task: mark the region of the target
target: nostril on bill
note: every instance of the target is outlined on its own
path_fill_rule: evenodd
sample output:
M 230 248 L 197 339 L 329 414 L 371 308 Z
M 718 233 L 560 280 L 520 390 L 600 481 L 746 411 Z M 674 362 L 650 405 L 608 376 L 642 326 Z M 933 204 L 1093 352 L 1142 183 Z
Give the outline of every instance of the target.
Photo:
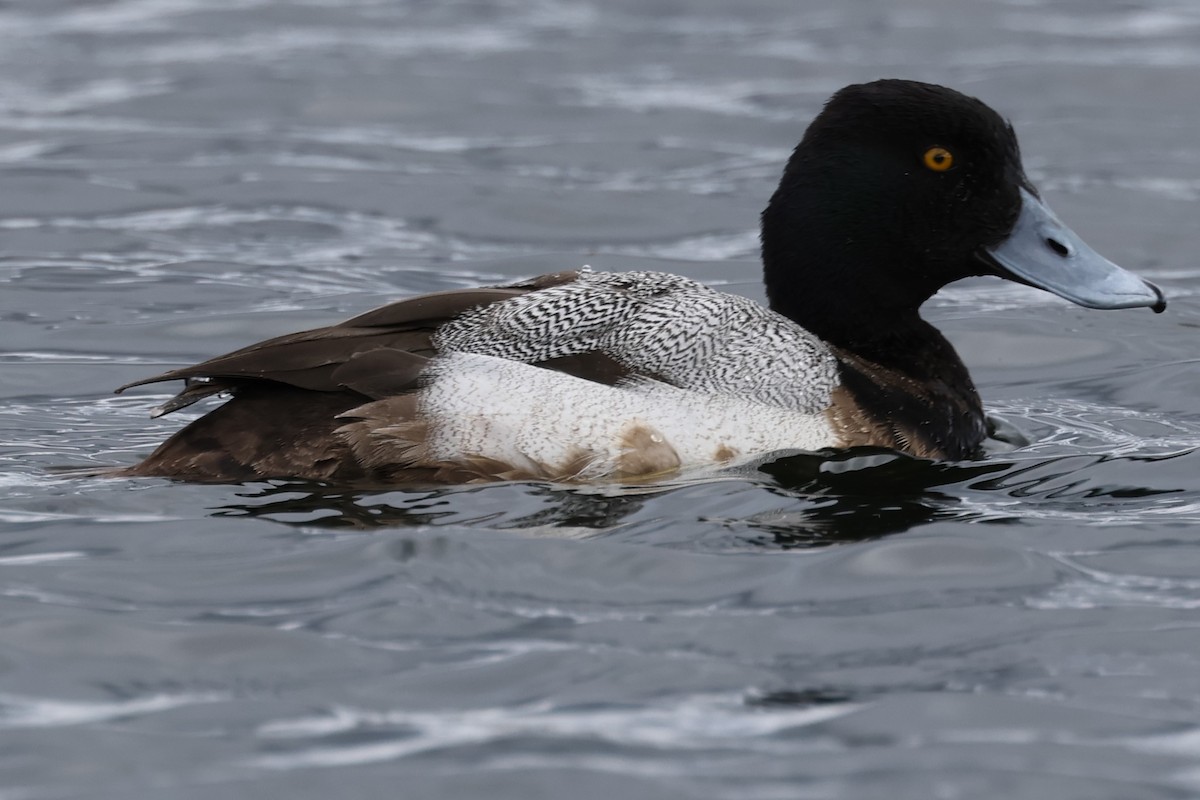
M 1063 257 L 1071 256 L 1071 251 L 1069 247 L 1053 238 L 1047 237 L 1045 240 L 1046 244 L 1059 255 Z

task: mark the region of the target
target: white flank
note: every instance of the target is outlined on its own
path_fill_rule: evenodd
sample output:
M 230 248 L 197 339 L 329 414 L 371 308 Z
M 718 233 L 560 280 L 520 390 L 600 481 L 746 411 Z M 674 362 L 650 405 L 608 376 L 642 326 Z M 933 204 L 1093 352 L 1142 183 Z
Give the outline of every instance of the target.
M 682 466 L 701 465 L 783 448 L 817 449 L 835 444 L 834 433 L 824 414 L 799 412 L 727 395 L 707 395 L 644 379 L 612 387 L 515 361 L 467 353 L 453 353 L 436 360 L 428 373 L 431 381 L 421 392 L 421 413 L 431 422 L 427 455 L 444 461 L 480 456 L 512 464 L 554 469 L 588 453 L 592 459 L 578 478 L 596 478 L 622 471 L 617 461 L 629 453 L 631 434 L 641 431 L 641 439 L 673 448 Z

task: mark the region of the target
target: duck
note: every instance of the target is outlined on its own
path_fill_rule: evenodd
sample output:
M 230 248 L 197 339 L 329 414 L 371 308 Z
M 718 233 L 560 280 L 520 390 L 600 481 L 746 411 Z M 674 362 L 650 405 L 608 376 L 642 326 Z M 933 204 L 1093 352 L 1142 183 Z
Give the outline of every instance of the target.
M 948 340 L 918 312 L 943 286 L 965 277 L 992 276 L 1036 287 L 1089 309 L 1166 308 L 1161 289 L 1099 255 L 1053 213 L 1025 174 L 1014 128 L 984 102 L 944 86 L 896 78 L 846 86 L 829 99 L 797 144 L 761 217 L 761 254 L 768 307 L 681 276 L 652 271 L 604 272 L 585 267 L 496 286 L 451 290 L 405 298 L 334 325 L 272 338 L 214 358 L 127 384 L 115 390 L 182 379 L 183 389 L 153 412 L 164 415 L 218 394 L 228 399 L 176 432 L 138 464 L 116 470 L 118 475 L 213 482 L 295 479 L 394 486 L 516 480 L 571 482 L 654 479 L 702 465 L 721 465 L 783 449 L 812 451 L 874 445 L 933 460 L 978 458 L 987 432 L 983 405 L 968 370 Z

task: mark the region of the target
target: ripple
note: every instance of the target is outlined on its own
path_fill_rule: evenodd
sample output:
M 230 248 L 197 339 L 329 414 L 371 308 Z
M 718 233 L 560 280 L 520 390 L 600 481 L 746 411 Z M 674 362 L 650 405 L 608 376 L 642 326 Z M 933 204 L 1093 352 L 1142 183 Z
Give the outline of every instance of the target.
M 297 28 L 241 35 L 176 40 L 168 45 L 132 49 L 109 59 L 126 64 L 170 64 L 180 62 L 206 63 L 226 59 L 235 59 L 266 63 L 301 58 L 307 53 L 318 52 L 372 51 L 379 56 L 390 57 L 431 56 L 471 59 L 481 55 L 518 51 L 529 44 L 521 31 L 500 27 L 465 27 L 460 29 L 426 30 L 410 33 L 394 28 L 375 30 L 366 28 L 337 30 Z
M 749 708 L 742 695 L 715 695 L 691 697 L 634 708 L 592 709 L 555 708 L 549 704 L 459 710 L 415 711 L 372 711 L 340 706 L 318 715 L 269 722 L 258 728 L 257 737 L 266 742 L 301 742 L 301 747 L 292 752 L 269 753 L 250 760 L 249 766 L 275 770 L 346 766 L 401 759 L 432 750 L 470 746 L 520 737 L 553 738 L 562 749 L 567 741 L 576 743 L 555 760 L 560 764 L 577 763 L 590 755 L 587 750 L 601 743 L 632 748 L 648 747 L 658 751 L 758 750 L 783 756 L 815 745 L 810 741 L 801 746 L 793 739 L 773 739 L 786 733 L 851 714 L 863 707 L 861 703 L 831 703 L 809 708 Z M 382 735 L 382 740 L 360 741 L 372 730 Z M 306 741 L 334 740 L 305 746 Z
M 1161 176 L 1137 178 L 1114 178 L 1111 184 L 1119 188 L 1126 189 L 1164 196 L 1170 199 L 1185 202 L 1193 202 L 1200 201 L 1200 179 L 1184 179 Z
M 1028 429 L 1031 442 L 1012 453 L 1014 457 L 1025 456 L 1094 454 L 1108 457 L 1125 456 L 1170 457 L 1186 455 L 1200 448 L 1200 423 L 1163 413 L 1072 399 L 1049 398 L 1034 400 L 1013 399 L 993 403 L 990 411 L 1002 418 L 1010 418 L 1018 427 Z
M 596 247 L 596 253 L 685 261 L 707 262 L 754 258 L 760 246 L 758 231 L 748 230 L 739 232 L 702 234 L 667 242 Z
M 157 95 L 170 91 L 170 84 L 164 80 L 105 78 L 80 83 L 67 91 L 54 86 L 41 90 L 25 82 L 0 81 L 0 114 L 68 114 L 135 99 Z
M 1190 30 L 1200 26 L 1200 17 L 1195 6 L 1177 5 L 1173 8 L 1137 9 L 1114 13 L 1101 12 L 1089 15 L 1065 15 L 1046 12 L 1004 15 L 1002 25 L 1011 30 L 1076 38 L 1156 38 L 1164 36 L 1186 35 Z
M 1102 570 L 1087 566 L 1079 560 L 1066 555 L 1056 555 L 1054 559 L 1070 570 L 1073 577 L 1062 582 L 1041 597 L 1028 598 L 1025 603 L 1032 609 L 1083 609 L 1139 606 L 1187 610 L 1200 609 L 1200 580 L 1195 579 L 1140 575 Z
M 7 566 L 23 566 L 47 564 L 87 557 L 87 554 L 81 551 L 61 551 L 59 552 L 47 552 L 15 556 L 0 557 L 0 567 Z
M 1173 45 L 1160 43 L 1154 47 L 1111 43 L 1101 46 L 1087 47 L 1052 44 L 1048 46 L 1014 45 L 981 48 L 955 54 L 946 60 L 954 66 L 987 67 L 1010 67 L 1014 65 L 1028 66 L 1032 65 L 1089 66 L 1101 68 L 1126 67 L 1174 68 L 1200 65 L 1200 53 L 1195 46 L 1184 43 Z
M 0 694 L 0 729 L 20 729 L 77 726 L 133 718 L 192 705 L 229 700 L 229 695 L 217 693 L 182 693 L 178 694 L 161 694 L 112 702 L 86 701 L 71 701 L 6 694 Z
M 668 73 L 652 72 L 629 76 L 611 75 L 582 76 L 561 84 L 576 93 L 580 105 L 587 107 L 610 107 L 639 112 L 656 111 L 667 109 L 695 111 L 728 116 L 786 120 L 795 119 L 795 110 L 777 110 L 764 105 L 761 101 L 763 94 L 791 95 L 797 89 L 794 81 L 737 80 L 733 81 L 707 81 L 702 84 L 692 84 Z

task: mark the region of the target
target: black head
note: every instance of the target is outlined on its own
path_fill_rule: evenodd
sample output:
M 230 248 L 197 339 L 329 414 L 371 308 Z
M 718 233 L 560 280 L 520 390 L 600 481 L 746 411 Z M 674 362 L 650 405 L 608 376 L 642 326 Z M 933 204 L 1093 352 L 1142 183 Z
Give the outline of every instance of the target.
M 773 307 L 834 344 L 852 347 L 918 319 L 917 308 L 946 283 L 972 275 L 991 274 L 1041 286 L 1079 303 L 1104 308 L 1151 304 L 1162 295 L 1144 294 L 1144 283 L 1097 256 L 1047 210 L 1024 175 L 1014 129 L 982 101 L 944 87 L 904 80 L 882 80 L 844 88 L 833 96 L 810 126 L 789 160 L 779 186 L 762 217 L 762 243 L 768 295 Z M 1080 248 L 1138 284 L 1118 303 L 1088 288 L 1082 300 L 1060 273 L 1046 278 L 1044 270 L 1077 273 Z M 1036 210 L 1040 215 L 1019 227 L 1035 240 L 1032 246 L 1014 247 L 1009 243 L 1019 219 L 1026 220 Z M 1035 269 L 1023 269 L 1026 261 L 1045 261 Z M 1092 281 L 1112 280 L 1108 272 Z
M 806 325 L 817 324 L 805 310 L 817 302 L 824 314 L 861 308 L 869 319 L 901 312 L 911 313 L 947 282 L 988 271 L 978 257 L 979 251 L 1006 238 L 1021 209 L 1020 187 L 1027 186 L 1013 129 L 998 114 L 982 102 L 945 87 L 902 80 L 883 80 L 844 88 L 832 97 L 790 157 L 780 184 L 763 215 L 762 241 L 768 291 L 772 306 Z

